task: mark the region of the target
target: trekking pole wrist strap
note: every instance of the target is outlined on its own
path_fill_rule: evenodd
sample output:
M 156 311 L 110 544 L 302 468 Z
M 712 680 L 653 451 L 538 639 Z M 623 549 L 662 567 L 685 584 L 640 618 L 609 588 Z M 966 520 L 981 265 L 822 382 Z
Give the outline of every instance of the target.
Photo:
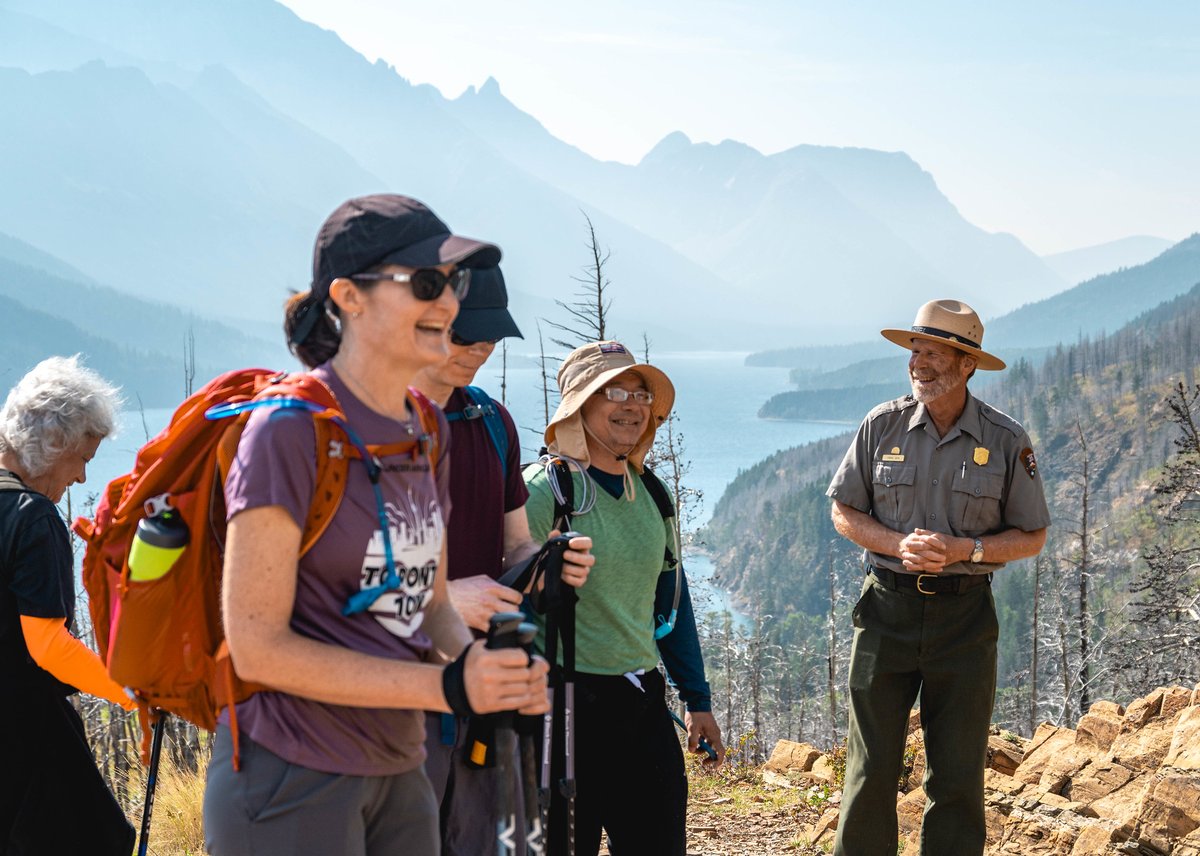
M 444 668 L 442 675 L 443 692 L 447 703 L 453 713 L 461 717 L 474 716 L 475 712 L 470 705 L 465 686 L 465 663 L 471 648 L 469 644 L 458 657 Z

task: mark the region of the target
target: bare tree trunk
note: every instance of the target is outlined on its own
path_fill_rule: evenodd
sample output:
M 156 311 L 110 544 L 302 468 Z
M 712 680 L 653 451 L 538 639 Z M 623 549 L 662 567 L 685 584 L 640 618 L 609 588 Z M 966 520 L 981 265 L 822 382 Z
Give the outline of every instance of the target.
M 727 608 L 723 614 L 723 649 L 724 669 L 727 683 L 725 695 L 726 707 L 726 721 L 724 730 L 731 738 L 735 736 L 734 732 L 733 703 L 735 693 L 733 676 L 735 665 L 734 661 L 732 636 L 733 630 L 731 613 Z
M 540 319 L 537 323 L 539 343 L 540 365 L 540 369 L 543 397 L 544 414 L 543 425 L 548 425 L 550 420 L 549 395 L 549 377 L 546 370 L 546 354 L 542 329 Z
M 1090 542 L 1089 520 L 1090 490 L 1088 445 L 1080 424 L 1076 422 L 1079 443 L 1082 450 L 1082 489 L 1080 501 L 1081 515 L 1081 523 L 1079 535 L 1080 545 L 1080 556 L 1078 570 L 1079 625 L 1078 630 L 1080 661 L 1079 673 L 1080 689 L 1079 711 L 1081 715 L 1090 707 L 1090 656 L 1091 617 L 1088 592 L 1091 569 L 1089 560 Z
M 184 375 L 185 397 L 190 397 L 193 391 L 193 385 L 195 377 L 195 340 L 192 328 L 189 326 L 185 339 L 183 353 L 184 363 L 183 367 Z
M 761 762 L 763 736 L 761 710 L 761 699 L 763 680 L 763 664 L 765 652 L 762 637 L 762 619 L 760 611 L 756 610 L 753 635 L 749 650 L 751 670 L 752 727 L 754 735 L 753 758 L 756 763 Z
M 830 746 L 838 744 L 837 691 L 837 650 L 836 627 L 836 609 L 837 605 L 836 578 L 834 567 L 834 553 L 831 548 L 829 555 L 828 572 L 830 602 L 828 626 L 829 641 L 828 658 L 828 696 L 830 723 Z
M 1063 698 L 1060 725 L 1070 722 L 1071 696 L 1071 674 L 1069 662 L 1069 648 L 1065 609 L 1061 609 L 1059 616 L 1058 625 L 1059 647 L 1061 659 L 1061 674 Z
M 1039 619 L 1040 597 L 1040 584 L 1043 561 L 1042 555 L 1038 554 L 1034 561 L 1033 623 L 1032 632 L 1032 655 L 1030 673 L 1029 734 L 1033 735 L 1038 724 L 1037 715 L 1037 706 L 1040 630 Z

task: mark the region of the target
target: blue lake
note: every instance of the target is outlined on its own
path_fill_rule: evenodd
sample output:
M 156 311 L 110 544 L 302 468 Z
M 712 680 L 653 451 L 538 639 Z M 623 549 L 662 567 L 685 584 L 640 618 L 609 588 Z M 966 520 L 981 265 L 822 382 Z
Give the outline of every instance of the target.
M 702 491 L 703 497 L 691 526 L 705 523 L 724 489 L 737 474 L 773 452 L 836 434 L 854 427 L 847 424 L 769 421 L 757 419 L 757 410 L 771 395 L 789 389 L 786 369 L 744 366 L 744 352 L 664 352 L 652 355 L 652 362 L 666 372 L 676 386 L 676 425 L 682 435 L 685 455 L 691 467 L 685 484 Z M 168 423 L 169 409 L 123 412 L 119 436 L 102 444 L 89 469 L 88 484 L 72 488 L 73 513 L 78 514 L 109 480 L 130 469 L 136 449 Z M 540 443 L 544 417 L 540 371 L 534 364 L 535 355 L 509 353 L 506 400 L 518 426 L 525 460 L 533 460 Z M 475 380 L 495 397 L 500 398 L 500 355 L 497 351 Z M 703 556 L 689 556 L 689 574 L 702 589 L 711 572 L 711 566 Z M 709 596 L 722 605 L 721 592 L 711 591 Z

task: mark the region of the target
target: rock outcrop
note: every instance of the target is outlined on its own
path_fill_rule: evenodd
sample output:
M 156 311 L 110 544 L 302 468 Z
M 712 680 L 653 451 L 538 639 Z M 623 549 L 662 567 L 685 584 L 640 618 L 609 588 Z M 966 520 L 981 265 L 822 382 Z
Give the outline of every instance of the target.
M 1030 740 L 997 731 L 989 741 L 985 804 L 989 855 L 1014 854 L 1029 856 L 1200 856 L 1200 686 L 1191 690 L 1181 687 L 1161 688 L 1125 707 L 1105 700 L 1094 704 L 1073 729 L 1043 723 Z M 918 715 L 910 721 L 905 777 L 899 784 L 897 808 L 904 856 L 915 856 L 919 851 L 919 833 L 925 798 L 922 788 L 924 756 Z M 774 782 L 800 788 L 816 780 L 811 771 L 830 767 L 804 743 L 781 750 L 778 745 L 769 767 Z M 818 827 L 801 832 L 810 841 L 830 841 L 837 824 L 836 807 L 825 812 Z M 799 760 L 802 770 L 789 767 L 791 759 Z

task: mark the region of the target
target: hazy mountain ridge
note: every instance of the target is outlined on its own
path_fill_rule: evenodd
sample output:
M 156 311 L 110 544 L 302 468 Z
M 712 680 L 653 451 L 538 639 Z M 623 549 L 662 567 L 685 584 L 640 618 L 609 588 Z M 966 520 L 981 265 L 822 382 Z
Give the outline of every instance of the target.
M 1094 277 L 1052 297 L 1024 306 L 986 322 L 986 347 L 1001 356 L 1011 365 L 1022 359 L 1038 365 L 1052 347 L 1116 330 L 1142 314 L 1188 291 L 1200 281 L 1200 233 L 1177 243 L 1143 264 Z M 890 347 L 888 342 L 875 341 L 827 347 L 811 346 L 750 354 L 746 360 L 749 365 L 795 365 L 791 378 L 802 389 L 833 389 L 882 381 L 880 358 L 871 356 Z M 809 396 L 803 409 L 787 409 L 775 400 L 793 395 L 788 391 L 772 399 L 771 414 L 778 418 L 845 418 L 841 416 L 823 416 L 813 413 Z M 887 326 L 902 326 L 907 322 L 894 320 Z M 861 360 L 851 360 L 860 353 L 868 356 Z
M 863 291 L 868 306 L 898 304 L 892 293 L 950 286 L 964 280 L 1001 295 L 982 311 L 1000 311 L 1067 285 L 1012 236 L 988 234 L 967 223 L 937 189 L 935 181 L 905 154 L 804 145 L 768 157 L 737 141 L 694 144 L 680 131 L 666 136 L 635 167 L 591 161 L 581 151 L 553 139 L 535 119 L 507 102 L 493 81 L 477 92 L 469 91 L 453 103 L 462 119 L 479 133 L 499 128 L 490 138 L 512 160 L 607 211 L 620 215 L 739 285 L 761 288 L 764 276 L 791 280 L 774 287 L 774 298 L 791 311 L 808 310 L 835 316 L 825 324 L 836 323 L 837 305 L 827 294 L 838 286 Z
M 503 246 L 516 309 L 524 321 L 558 312 L 547 299 L 568 296 L 587 257 L 583 211 L 591 216 L 608 259 L 620 335 L 635 339 L 644 329 L 661 346 L 759 347 L 796 338 L 835 340 L 863 322 L 889 324 L 935 290 L 952 294 L 968 283 L 981 292 L 984 315 L 1057 291 L 1066 284 L 1011 236 L 986 233 L 964 220 L 930 175 L 904 153 L 803 145 L 769 156 L 741 143 L 697 144 L 677 132 L 666 137 L 635 166 L 599 161 L 550 135 L 538 121 L 509 103 L 493 79 L 451 101 L 429 86 L 415 86 L 383 62 L 370 63 L 338 38 L 270 0 L 182 0 L 176 3 L 0 0 L 0 17 L 23 24 L 23 56 L 44 55 L 74 70 L 5 81 L 33 126 L 0 119 L 2 177 L 33 203 L 26 217 L 0 210 L 0 228 L 29 240 L 103 280 L 137 293 L 157 293 L 201 311 L 273 322 L 288 288 L 306 288 L 312 235 L 323 216 L 341 199 L 370 189 L 389 188 L 427 199 L 458 231 L 495 240 Z M 168 282 L 148 273 L 176 265 Z M 98 55 L 110 65 L 77 65 Z M 852 318 L 844 295 L 855 295 Z
M 123 396 L 129 406 L 164 406 L 182 400 L 185 389 L 183 357 L 170 360 L 161 355 L 124 347 L 95 335 L 64 319 L 23 305 L 5 295 L 0 295 L 0 317 L 4 318 L 8 333 L 0 339 L 0 386 L 8 388 L 36 363 L 50 356 L 68 356 L 81 352 L 86 364 L 122 387 Z
M 1188 291 L 1200 281 L 1200 234 L 1194 234 L 1144 264 L 1095 277 L 1061 293 L 1022 307 L 991 322 L 988 327 L 989 343 L 995 342 L 1004 347 L 1033 347 L 1074 341 L 1080 337 L 1094 336 L 1102 332 L 1113 333 L 1139 314 Z
M 1069 283 L 1078 284 L 1099 275 L 1142 264 L 1154 258 L 1172 246 L 1176 242 L 1153 236 L 1137 235 L 1095 245 L 1043 256 L 1043 261 Z
M 224 370 L 249 365 L 292 367 L 296 363 L 283 346 L 281 334 L 277 342 L 258 339 L 232 327 L 182 311 L 173 305 L 138 299 L 96 283 L 59 260 L 9 236 L 0 234 L 0 297 L 4 302 L 6 371 L 17 377 L 46 355 L 82 352 L 91 365 L 125 387 L 131 399 L 137 394 L 147 406 L 176 404 L 184 392 L 182 377 L 189 332 L 193 338 L 197 384 Z
M 288 12 L 274 20 L 276 41 L 265 51 L 239 50 L 217 37 L 244 9 L 230 4 L 185 4 L 188 13 L 156 6 L 145 11 L 131 34 L 112 21 L 127 21 L 130 3 L 115 3 L 119 13 L 98 23 L 95 13 L 68 3 L 55 6 L 56 21 L 77 26 L 97 24 L 105 37 L 120 39 L 120 47 L 156 57 L 166 55 L 201 70 L 219 60 L 239 82 L 257 92 L 265 104 L 305 128 L 317 128 L 340 149 L 355 172 L 348 179 L 331 182 L 342 189 L 323 198 L 306 176 L 331 169 L 323 158 L 284 176 L 287 194 L 302 193 L 291 217 L 273 218 L 265 189 L 250 182 L 245 193 L 227 187 L 229 201 L 239 209 L 231 215 L 232 240 L 220 245 L 221 255 L 188 282 L 193 292 L 223 271 L 240 271 L 260 283 L 261 291 L 243 292 L 254 304 L 244 311 L 275 317 L 287 287 L 305 288 L 312 236 L 325 213 L 344 197 L 363 192 L 362 169 L 377 178 L 372 189 L 395 188 L 429 200 L 458 231 L 494 239 L 506 249 L 506 272 L 515 290 L 542 299 L 567 295 L 587 258 L 582 203 L 516 169 L 444 110 L 444 101 L 431 87 L 414 87 L 383 64 L 370 64 L 331 35 L 300 21 Z M 626 335 L 634 339 L 645 329 L 656 341 L 686 341 L 688 329 L 712 325 L 708 306 L 728 295 L 728 288 L 709 271 L 601 211 L 592 211 L 601 242 L 614 250 L 607 269 L 618 307 L 638 305 L 649 283 L 661 293 L 687 291 L 692 300 L 675 302 L 669 312 L 625 312 Z M 238 139 L 242 157 L 225 171 L 244 175 L 264 159 L 274 166 L 276 149 L 288 142 Z M 772 327 L 746 307 L 730 306 L 734 336 L 746 343 Z M 204 19 L 183 50 L 173 54 L 181 17 Z M 175 204 L 187 209 L 194 195 L 192 186 L 173 188 Z M 75 247 L 65 240 L 49 247 L 75 263 Z M 118 262 L 110 258 L 105 269 L 82 264 L 106 279 Z M 547 306 L 517 306 L 518 311 L 552 314 Z M 71 207 L 88 208 L 68 193 L 59 193 Z M 191 207 L 211 212 L 213 205 L 202 198 Z M 295 46 L 311 46 L 312 56 L 298 54 Z M 243 4 L 262 16 L 261 2 Z M 246 109 L 247 100 L 239 96 L 233 109 Z M 169 246 L 177 237 L 165 234 L 161 240 Z M 97 212 L 89 220 L 104 221 Z

